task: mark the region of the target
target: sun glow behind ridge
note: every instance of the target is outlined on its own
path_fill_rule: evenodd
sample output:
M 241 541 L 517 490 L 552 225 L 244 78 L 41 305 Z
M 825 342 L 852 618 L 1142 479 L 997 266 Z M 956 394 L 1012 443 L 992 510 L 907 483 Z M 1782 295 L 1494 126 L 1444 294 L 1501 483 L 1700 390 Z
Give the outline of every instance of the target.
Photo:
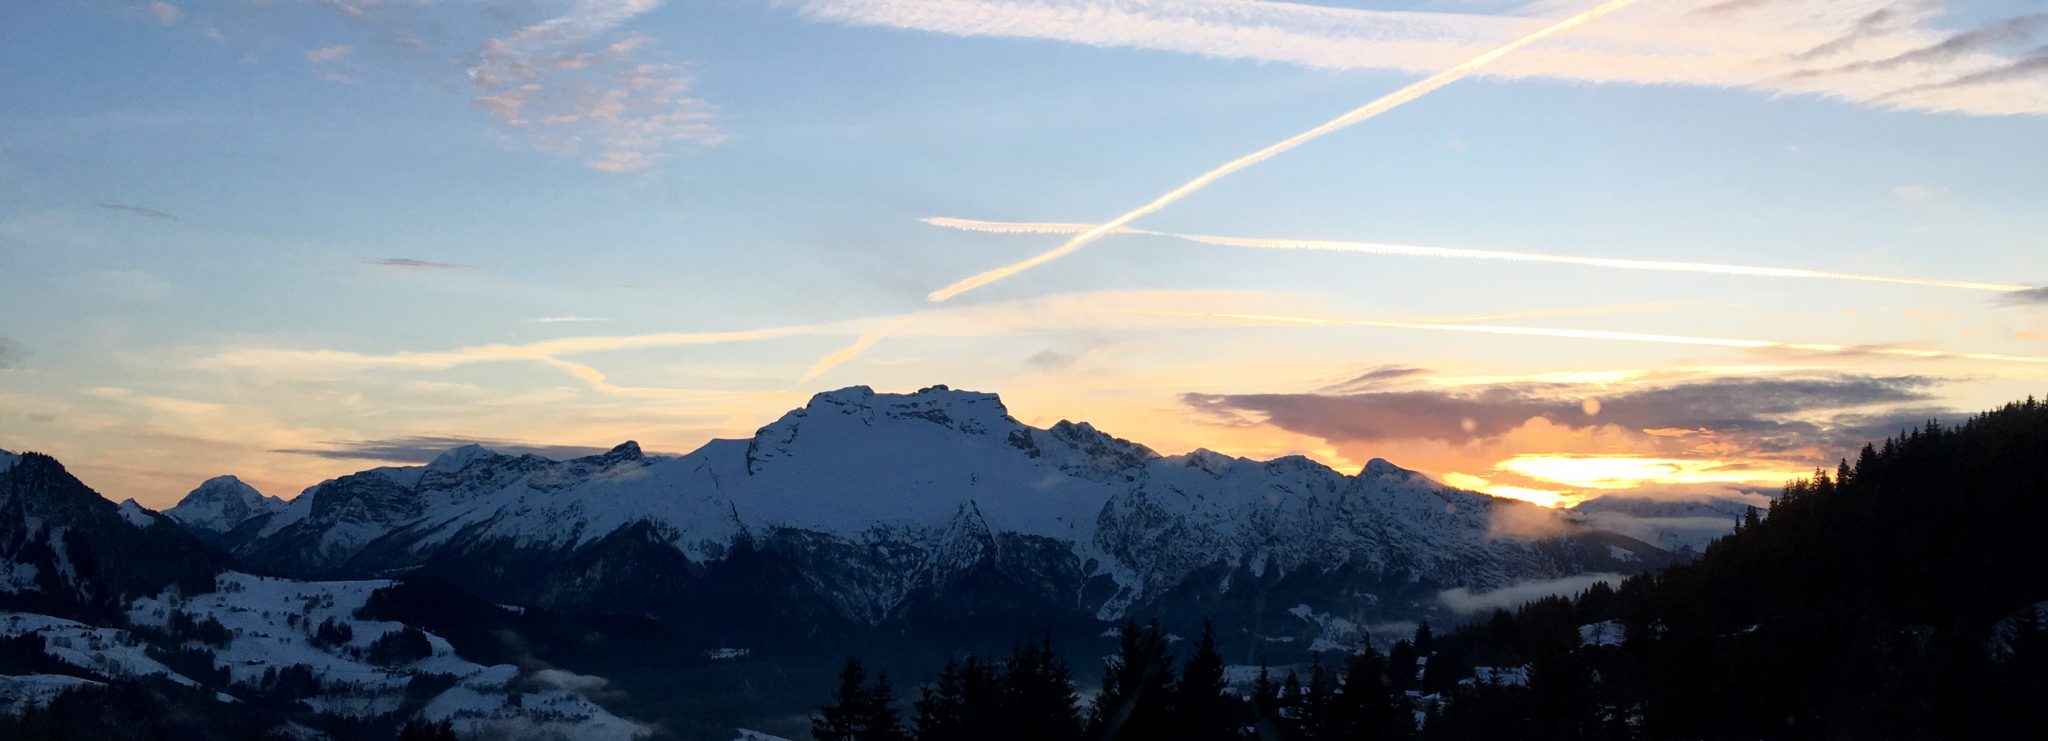
M 1497 463 L 1498 470 L 1578 489 L 1617 490 L 1656 484 L 1746 484 L 1769 485 L 1781 484 L 1806 474 L 1804 470 L 1787 468 L 1777 463 L 1656 457 L 1627 454 L 1605 455 L 1579 454 L 1522 454 Z

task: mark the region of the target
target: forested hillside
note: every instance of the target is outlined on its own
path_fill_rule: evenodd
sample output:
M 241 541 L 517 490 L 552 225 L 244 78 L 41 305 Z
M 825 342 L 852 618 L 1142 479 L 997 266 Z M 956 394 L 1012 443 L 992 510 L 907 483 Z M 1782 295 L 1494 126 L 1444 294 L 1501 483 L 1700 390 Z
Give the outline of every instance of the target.
M 1789 486 L 1766 512 L 1751 512 L 1736 532 L 1713 543 L 1697 561 L 1595 587 L 1573 598 L 1548 598 L 1436 636 L 1425 625 L 1412 640 L 1355 649 L 1302 668 L 1270 669 L 1253 682 L 1223 688 L 1210 635 L 1190 648 L 1182 670 L 1158 629 L 1125 628 L 1122 652 L 1108 661 L 1103 690 L 1090 707 L 1077 704 L 1053 713 L 1074 737 L 1148 738 L 1222 724 L 1235 736 L 1268 739 L 1425 738 L 1429 739 L 2048 738 L 2048 544 L 2040 531 L 2048 521 L 2048 406 L 2029 398 L 1949 428 L 1930 421 Z M 867 722 L 843 722 L 864 695 L 842 691 L 820 716 L 821 737 L 951 739 L 959 718 L 989 715 L 1004 725 L 1022 722 L 997 691 L 981 704 L 957 702 L 958 666 L 940 672 L 900 728 L 869 699 Z

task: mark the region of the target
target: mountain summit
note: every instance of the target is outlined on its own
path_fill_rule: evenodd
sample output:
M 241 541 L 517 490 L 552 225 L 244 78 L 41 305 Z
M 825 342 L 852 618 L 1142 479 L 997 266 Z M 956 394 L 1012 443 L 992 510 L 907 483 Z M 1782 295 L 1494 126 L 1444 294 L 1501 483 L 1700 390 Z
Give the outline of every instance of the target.
M 630 441 L 602 455 L 559 461 L 463 445 L 422 466 L 377 468 L 323 482 L 281 508 L 225 484 L 203 486 L 171 513 L 254 567 L 303 577 L 438 576 L 494 601 L 563 609 L 635 612 L 722 630 L 759 631 L 779 621 L 867 626 L 901 624 L 964 626 L 1000 621 L 1087 623 L 1136 615 L 1210 615 L 1291 639 L 1351 641 L 1371 622 L 1422 619 L 1442 610 L 1433 597 L 1441 588 L 1495 589 L 1521 580 L 1648 568 L 1668 559 L 1655 545 L 1579 525 L 1565 513 L 1446 487 L 1380 459 L 1350 477 L 1301 456 L 1258 462 L 1205 450 L 1169 457 L 1077 422 L 1036 429 L 1012 418 L 998 396 L 936 386 L 901 395 L 854 387 L 819 394 L 745 440 L 719 440 L 680 457 L 645 456 Z M 1503 535 L 1492 525 L 1504 513 L 1551 535 L 1538 538 Z M 244 512 L 255 513 L 223 531 L 220 525 Z

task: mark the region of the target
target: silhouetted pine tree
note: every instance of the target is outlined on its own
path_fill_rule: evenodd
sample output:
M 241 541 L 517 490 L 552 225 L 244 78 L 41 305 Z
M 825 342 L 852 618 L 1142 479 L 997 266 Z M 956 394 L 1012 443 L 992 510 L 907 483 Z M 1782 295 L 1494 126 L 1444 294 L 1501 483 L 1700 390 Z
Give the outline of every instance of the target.
M 897 699 L 886 672 L 878 673 L 875 683 L 865 692 L 865 702 L 860 731 L 855 736 L 856 741 L 902 741 L 907 738 L 902 727 L 901 715 L 896 706 Z
M 1037 641 L 1026 641 L 1014 647 L 999 682 L 1000 704 L 998 727 L 999 738 L 1014 739 L 1021 741 L 1066 741 L 1080 737 L 1082 730 L 1075 691 L 1066 661 L 1054 650 L 1051 637 L 1047 634 Z
M 914 704 L 913 732 L 918 741 L 964 741 L 970 737 L 966 735 L 966 704 L 959 663 L 956 658 L 949 656 L 937 679 L 921 688 L 920 697 Z
M 1177 738 L 1192 741 L 1219 741 L 1238 738 L 1244 711 L 1237 696 L 1227 694 L 1228 686 L 1225 680 L 1224 662 L 1217 645 L 1213 620 L 1205 620 L 1202 633 L 1193 652 L 1183 666 L 1173 697 L 1173 709 Z
M 865 685 L 866 673 L 858 659 L 849 657 L 840 673 L 839 684 L 833 695 L 831 703 L 822 707 L 812 717 L 812 736 L 818 741 L 858 741 L 871 714 L 869 707 L 871 696 Z
M 1313 655 L 1311 662 L 1309 681 L 1303 694 L 1299 711 L 1299 723 L 1303 737 L 1320 741 L 1328 741 L 1339 737 L 1332 711 L 1337 687 L 1337 675 L 1321 663 L 1320 655 Z
M 1405 697 L 1394 689 L 1385 657 L 1369 644 L 1351 656 L 1347 662 L 1342 690 L 1335 696 L 1327 727 L 1331 729 L 1329 738 L 1358 739 L 1399 739 L 1413 736 L 1414 722 Z
M 1119 632 L 1120 653 L 1107 665 L 1102 688 L 1093 705 L 1086 736 L 1092 739 L 1154 738 L 1168 736 L 1171 729 L 1168 716 L 1174 679 L 1171 655 L 1156 620 L 1141 630 L 1135 621 L 1127 621 Z

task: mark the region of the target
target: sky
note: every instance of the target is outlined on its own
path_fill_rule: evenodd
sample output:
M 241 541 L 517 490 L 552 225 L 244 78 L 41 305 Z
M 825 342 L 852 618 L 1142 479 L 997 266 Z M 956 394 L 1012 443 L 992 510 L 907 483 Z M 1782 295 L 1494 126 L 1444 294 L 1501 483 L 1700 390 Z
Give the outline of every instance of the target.
M 713 438 L 746 437 L 817 392 L 854 385 L 901 392 L 935 384 L 998 393 L 1021 422 L 1081 421 L 1171 455 L 1203 448 L 1260 459 L 1303 453 L 1349 473 L 1377 456 L 1464 487 L 1556 505 L 1602 496 L 1754 496 L 1905 427 L 1964 415 L 2048 389 L 2048 3 L 2017 0 L 1621 0 L 1557 29 L 1595 2 L 1487 0 L 1291 3 L 1238 0 L 58 0 L 0 4 L 0 448 L 51 453 L 107 496 L 165 508 L 205 478 L 229 472 L 277 496 L 365 467 L 419 462 L 464 441 L 564 457 L 634 439 L 651 451 L 685 453 Z

